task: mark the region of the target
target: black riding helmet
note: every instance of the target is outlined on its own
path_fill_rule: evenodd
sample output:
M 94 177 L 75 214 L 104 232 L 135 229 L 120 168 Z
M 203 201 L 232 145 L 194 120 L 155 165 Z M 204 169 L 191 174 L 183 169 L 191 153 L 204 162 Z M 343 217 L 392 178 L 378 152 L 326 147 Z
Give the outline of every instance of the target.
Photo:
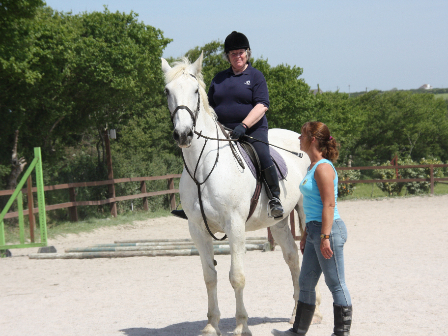
M 224 52 L 227 53 L 232 50 L 245 49 L 250 49 L 249 41 L 245 35 L 239 32 L 234 31 L 226 37 L 224 45 Z

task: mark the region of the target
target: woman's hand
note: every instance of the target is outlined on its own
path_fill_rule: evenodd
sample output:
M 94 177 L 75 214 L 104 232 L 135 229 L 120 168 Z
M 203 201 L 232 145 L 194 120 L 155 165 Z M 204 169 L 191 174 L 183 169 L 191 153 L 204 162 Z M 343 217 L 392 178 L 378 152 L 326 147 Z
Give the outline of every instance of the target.
M 300 250 L 303 256 L 304 253 L 304 250 L 305 248 L 307 235 L 306 230 L 302 235 L 302 237 L 300 243 Z
M 332 257 L 333 253 L 332 249 L 331 248 L 329 239 L 321 239 L 320 248 L 321 252 L 325 259 L 329 259 Z

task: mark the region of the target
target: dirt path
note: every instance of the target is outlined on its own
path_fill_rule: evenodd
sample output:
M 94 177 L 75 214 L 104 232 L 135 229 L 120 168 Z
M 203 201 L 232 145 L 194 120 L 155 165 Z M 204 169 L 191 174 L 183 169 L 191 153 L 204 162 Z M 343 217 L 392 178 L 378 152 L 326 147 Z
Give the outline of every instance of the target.
M 27 255 L 38 250 L 32 249 L 12 250 L 13 258 L 0 259 L 0 299 L 2 310 L 0 317 L 0 335 L 68 336 L 75 335 L 133 336 L 198 335 L 205 325 L 207 309 L 207 299 L 199 257 L 138 257 L 118 259 L 52 260 L 30 260 Z M 345 251 L 347 280 L 354 307 L 354 320 L 352 331 L 353 336 L 392 335 L 448 335 L 446 324 L 448 316 L 448 249 L 446 239 L 448 235 L 448 196 L 398 198 L 376 201 L 344 201 L 339 204 L 340 212 L 348 228 L 349 236 Z M 249 324 L 254 336 L 270 335 L 271 328 L 286 329 L 290 327 L 287 322 L 293 307 L 292 286 L 288 269 L 282 258 L 281 252 L 278 248 L 273 252 L 246 252 L 245 304 L 250 317 Z M 119 239 L 172 238 L 190 238 L 185 221 L 170 217 L 149 220 L 130 225 L 98 230 L 94 232 L 57 238 L 48 242 L 62 252 L 65 248 L 112 242 Z M 216 256 L 218 273 L 218 293 L 222 319 L 220 325 L 223 335 L 230 335 L 235 325 L 235 303 L 233 290 L 228 280 L 229 256 Z M 309 336 L 329 336 L 332 330 L 332 301 L 329 291 L 321 280 L 323 323 L 310 327 Z M 249 236 L 266 236 L 266 230 L 250 232 Z

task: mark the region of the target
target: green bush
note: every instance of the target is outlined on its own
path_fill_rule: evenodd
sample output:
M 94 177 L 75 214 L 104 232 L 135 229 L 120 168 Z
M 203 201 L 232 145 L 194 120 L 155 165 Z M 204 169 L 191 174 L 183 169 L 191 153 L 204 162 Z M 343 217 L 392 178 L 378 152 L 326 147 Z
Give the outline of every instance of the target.
M 400 194 L 404 185 L 403 183 L 397 182 L 378 182 L 377 185 L 381 190 L 391 196 Z M 390 179 L 395 179 L 399 180 L 399 175 L 397 179 L 396 172 L 394 169 L 379 169 L 374 171 L 374 177 L 381 180 Z M 391 166 L 390 162 L 386 162 L 378 166 Z
M 430 167 L 426 168 L 412 168 L 400 169 L 401 178 L 408 179 L 426 178 L 430 178 Z M 408 194 L 419 194 L 428 193 L 430 190 L 430 181 L 424 181 L 420 182 L 416 181 L 417 182 L 409 182 L 405 183 L 406 190 Z M 399 165 L 414 165 L 421 164 L 419 165 L 434 164 L 443 164 L 443 162 L 434 158 L 428 158 L 430 159 L 422 158 L 419 162 L 415 162 L 410 158 L 398 159 Z M 444 168 L 440 167 L 434 167 L 434 177 L 444 177 Z M 433 184 L 436 185 L 437 181 Z
M 338 171 L 338 177 L 339 181 L 355 180 L 359 180 L 361 176 L 361 174 L 360 170 L 341 170 L 343 171 Z M 354 183 L 347 183 L 341 184 L 342 183 L 338 184 L 338 197 L 342 197 L 347 196 L 353 194 L 353 193 L 356 188 L 356 184 Z

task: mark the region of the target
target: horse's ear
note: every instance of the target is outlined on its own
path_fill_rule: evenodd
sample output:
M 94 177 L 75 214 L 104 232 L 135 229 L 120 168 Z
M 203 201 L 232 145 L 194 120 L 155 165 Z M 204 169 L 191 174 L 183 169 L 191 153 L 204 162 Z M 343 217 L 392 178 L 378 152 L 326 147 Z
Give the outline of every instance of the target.
M 200 74 L 202 69 L 203 55 L 203 51 L 201 51 L 201 53 L 199 57 L 190 67 L 191 73 L 195 75 L 196 75 Z
M 167 73 L 170 69 L 171 71 L 171 68 L 167 61 L 163 58 L 161 58 L 162 64 L 162 69 L 164 73 Z

